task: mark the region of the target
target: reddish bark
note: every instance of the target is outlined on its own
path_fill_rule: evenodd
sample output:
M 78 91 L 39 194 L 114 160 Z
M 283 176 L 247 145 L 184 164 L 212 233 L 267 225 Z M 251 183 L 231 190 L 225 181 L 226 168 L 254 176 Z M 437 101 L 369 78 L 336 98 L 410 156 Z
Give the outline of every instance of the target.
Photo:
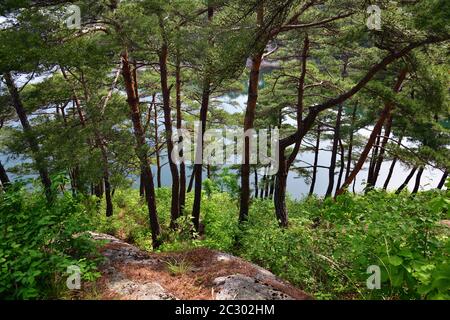
M 336 192 L 336 196 L 340 196 L 353 181 L 356 177 L 356 176 L 362 168 L 378 136 L 380 135 L 382 127 L 386 120 L 390 115 L 395 105 L 390 101 L 385 104 L 385 106 L 378 120 L 360 157 L 355 167 L 352 172 L 349 176 L 345 181 L 342 187 Z M 401 70 L 396 83 L 394 87 L 394 92 L 397 93 L 400 91 L 407 74 L 407 68 Z
M 150 167 L 150 162 L 148 158 L 147 148 L 145 138 L 144 130 L 141 122 L 141 118 L 139 102 L 139 97 L 137 94 L 137 84 L 133 67 L 130 63 L 127 49 L 122 54 L 122 73 L 124 80 L 125 88 L 127 95 L 127 101 L 130 109 L 136 143 L 136 154 L 140 162 L 141 172 L 144 182 L 145 195 L 149 213 L 149 219 L 152 236 L 152 243 L 154 248 L 158 248 L 161 243 L 159 238 L 160 234 L 160 227 L 157 214 L 155 194 L 153 180 L 153 176 Z
M 247 104 L 244 121 L 244 131 L 246 132 L 254 127 L 254 123 L 258 94 L 260 68 L 263 58 L 265 46 L 264 44 L 262 48 L 251 57 L 251 61 L 252 61 L 249 80 Z M 249 137 L 245 137 L 244 146 L 244 159 L 241 169 L 241 185 L 239 222 L 246 221 L 248 217 L 250 196 L 250 144 Z M 260 28 L 263 28 L 264 13 L 263 4 L 261 3 L 257 8 L 257 23 Z

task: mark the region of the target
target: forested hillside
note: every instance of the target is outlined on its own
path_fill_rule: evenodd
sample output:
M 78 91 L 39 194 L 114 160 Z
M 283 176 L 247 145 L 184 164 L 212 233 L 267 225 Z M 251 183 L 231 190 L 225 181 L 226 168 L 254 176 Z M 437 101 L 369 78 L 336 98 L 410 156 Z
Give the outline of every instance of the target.
M 0 2 L 0 299 L 95 299 L 101 297 L 92 293 L 104 280 L 100 244 L 89 237 L 89 232 L 107 233 L 128 242 L 149 253 L 187 252 L 198 247 L 224 251 L 254 263 L 317 299 L 450 299 L 450 177 L 449 39 L 450 2 L 445 0 L 384 1 L 344 0 L 123 0 L 79 1 L 9 0 Z M 166 263 L 174 281 L 193 269 L 185 260 Z M 84 288 L 67 287 L 67 271 L 75 265 L 80 272 Z

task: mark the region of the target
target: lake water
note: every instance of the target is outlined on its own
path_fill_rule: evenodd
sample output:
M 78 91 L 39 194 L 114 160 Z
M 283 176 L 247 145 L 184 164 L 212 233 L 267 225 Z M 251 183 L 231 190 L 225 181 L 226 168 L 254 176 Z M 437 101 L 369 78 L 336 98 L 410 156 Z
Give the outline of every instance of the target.
M 301 177 L 292 172 L 288 176 L 287 190 L 291 197 L 299 199 L 308 194 L 309 190 L 309 184 Z M 220 105 L 227 111 L 231 113 L 241 112 L 244 110 L 246 102 L 246 95 L 225 96 L 219 99 Z M 427 167 L 423 174 L 420 187 L 424 190 L 435 188 L 442 176 L 442 172 L 438 170 Z M 400 186 L 410 171 L 410 170 L 400 163 L 397 163 L 395 170 L 390 183 L 389 189 L 394 190 Z M 318 168 L 315 193 L 320 196 L 324 195 L 328 186 L 328 170 L 323 168 Z M 363 191 L 367 174 L 368 163 L 357 176 L 355 190 L 358 192 Z M 3 154 L 0 154 L 0 160 L 7 169 L 26 160 L 22 159 L 14 159 Z M 382 185 L 386 178 L 391 162 L 383 162 L 380 172 L 380 176 L 378 180 L 378 186 Z M 169 166 L 165 165 L 162 169 L 162 184 L 169 187 L 171 183 L 171 176 Z M 319 155 L 319 166 L 329 166 L 331 156 L 331 152 L 327 152 L 321 151 Z M 309 163 L 313 163 L 314 157 L 314 153 L 310 152 L 304 152 L 298 155 L 298 159 Z M 330 148 L 331 141 L 322 141 L 321 148 Z M 362 130 L 360 133 L 367 136 L 370 134 L 370 130 Z M 412 179 L 408 186 L 410 190 L 413 188 L 415 179 Z M 10 178 L 14 180 L 16 176 L 10 173 Z M 137 180 L 132 186 L 139 187 Z M 188 178 L 190 177 L 190 171 L 188 167 Z M 156 172 L 155 167 L 152 172 Z M 163 160 L 163 163 L 168 162 Z M 254 178 L 251 178 L 252 183 Z M 339 155 L 337 161 L 339 162 Z

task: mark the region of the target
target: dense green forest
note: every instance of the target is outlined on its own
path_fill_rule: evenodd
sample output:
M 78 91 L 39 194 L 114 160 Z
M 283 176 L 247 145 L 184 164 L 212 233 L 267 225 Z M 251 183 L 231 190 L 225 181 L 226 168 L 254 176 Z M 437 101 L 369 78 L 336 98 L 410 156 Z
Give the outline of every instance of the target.
M 112 235 L 154 255 L 208 248 L 238 256 L 267 270 L 317 299 L 450 299 L 450 117 L 449 94 L 450 2 L 445 0 L 379 1 L 351 0 L 82 0 L 78 1 L 2 0 L 0 10 L 0 299 L 96 299 L 93 293 L 76 294 L 66 287 L 67 267 L 79 266 L 83 281 L 93 289 L 102 277 L 99 244 L 91 239 L 90 232 Z M 374 265 L 381 271 L 378 288 L 371 288 L 366 282 Z M 179 262 L 168 265 L 173 274 L 181 274 L 189 268 Z M 319 191 L 319 183 L 325 183 L 324 192 Z

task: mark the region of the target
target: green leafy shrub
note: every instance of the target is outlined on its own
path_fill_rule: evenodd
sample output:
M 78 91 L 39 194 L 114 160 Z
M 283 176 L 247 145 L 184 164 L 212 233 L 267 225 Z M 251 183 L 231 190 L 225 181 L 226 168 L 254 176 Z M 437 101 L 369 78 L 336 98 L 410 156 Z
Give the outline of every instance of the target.
M 217 192 L 215 181 L 215 186 L 202 197 L 201 218 L 205 233 L 200 237 L 192 237 L 192 223 L 189 210 L 192 206 L 193 194 L 187 194 L 185 214 L 177 220 L 177 230 L 170 230 L 170 190 L 165 188 L 157 190 L 158 215 L 162 223 L 164 243 L 160 251 L 186 250 L 197 247 L 206 247 L 223 251 L 243 257 L 269 270 L 321 299 L 449 299 L 449 241 L 450 229 L 439 222 L 449 218 L 449 192 L 428 191 L 412 196 L 406 192 L 399 195 L 377 191 L 372 191 L 365 195 L 344 194 L 335 201 L 331 199 L 308 198 L 301 201 L 287 200 L 290 224 L 288 229 L 280 229 L 275 219 L 273 201 L 256 199 L 252 202 L 248 221 L 242 225 L 238 225 L 238 207 L 234 194 Z M 151 251 L 151 238 L 148 226 L 148 213 L 145 203 L 141 200 L 137 191 L 123 191 L 117 190 L 114 201 L 122 201 L 120 211 L 108 220 L 102 214 L 103 227 L 125 237 L 143 249 Z M 368 290 L 366 284 L 368 278 L 367 267 L 377 264 L 381 270 L 381 290 Z
M 53 205 L 48 205 L 44 197 L 40 194 L 27 192 L 22 186 L 15 185 L 7 192 L 0 195 L 0 298 L 7 299 L 23 299 L 56 298 L 65 290 L 66 273 L 68 265 L 76 265 L 81 269 L 82 279 L 92 281 L 98 276 L 95 265 L 94 246 L 86 234 L 79 234 L 89 229 L 89 218 L 91 214 L 86 211 L 86 206 L 82 205 L 79 199 L 74 198 L 70 193 L 65 193 L 54 200 Z
M 289 201 L 290 227 L 284 230 L 278 228 L 273 217 L 273 208 L 266 201 L 255 202 L 241 240 L 239 254 L 271 270 L 278 275 L 323 298 L 355 298 L 378 299 L 411 298 L 448 299 L 450 291 L 448 262 L 450 253 L 449 248 L 449 229 L 438 222 L 448 216 L 448 194 L 436 192 L 424 192 L 412 197 L 408 194 L 397 195 L 374 191 L 364 196 L 343 195 L 336 203 L 332 200 L 308 199 L 301 202 Z M 382 290 L 367 290 L 366 283 L 368 276 L 366 269 L 372 265 L 379 265 L 382 272 Z

